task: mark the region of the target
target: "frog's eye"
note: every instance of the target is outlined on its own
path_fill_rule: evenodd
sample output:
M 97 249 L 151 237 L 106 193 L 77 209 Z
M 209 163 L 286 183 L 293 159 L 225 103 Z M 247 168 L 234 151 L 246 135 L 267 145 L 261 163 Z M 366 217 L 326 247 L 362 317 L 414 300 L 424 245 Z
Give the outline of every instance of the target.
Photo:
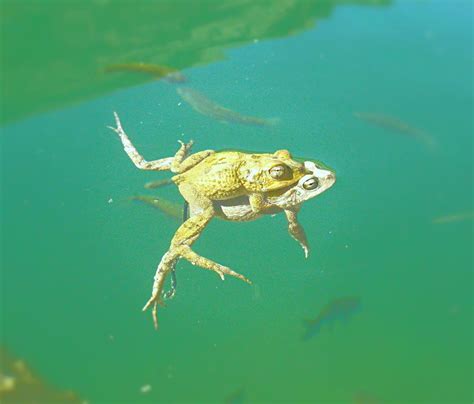
M 317 178 L 315 177 L 311 177 L 313 178 L 310 178 L 303 183 L 303 187 L 307 190 L 312 190 L 318 187 L 319 183 Z
M 285 176 L 286 170 L 286 166 L 282 165 L 276 165 L 269 170 L 270 176 L 275 179 L 280 179 Z

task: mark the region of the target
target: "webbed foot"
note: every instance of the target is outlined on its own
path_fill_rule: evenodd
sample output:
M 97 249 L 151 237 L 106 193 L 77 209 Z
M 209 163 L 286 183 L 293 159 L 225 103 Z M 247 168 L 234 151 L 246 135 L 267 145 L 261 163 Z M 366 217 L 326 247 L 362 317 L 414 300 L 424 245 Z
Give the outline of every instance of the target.
M 224 280 L 226 275 L 232 276 L 241 280 L 249 284 L 253 284 L 250 280 L 244 276 L 234 271 L 227 267 L 217 263 L 207 258 L 201 256 L 196 253 L 187 245 L 183 245 L 178 247 L 179 255 L 183 258 L 187 260 L 193 265 L 216 272 L 221 279 Z

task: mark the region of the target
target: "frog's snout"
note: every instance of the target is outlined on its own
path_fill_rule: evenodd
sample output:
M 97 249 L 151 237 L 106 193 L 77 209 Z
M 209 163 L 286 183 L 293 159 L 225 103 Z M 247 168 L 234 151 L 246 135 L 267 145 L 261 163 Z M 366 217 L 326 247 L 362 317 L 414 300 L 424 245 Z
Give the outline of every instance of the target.
M 326 178 L 328 182 L 335 183 L 336 179 L 336 175 L 335 173 L 330 171 L 327 176 Z
M 317 170 L 319 171 L 317 174 L 320 179 L 321 186 L 325 188 L 323 189 L 327 189 L 329 188 L 334 184 L 336 180 L 336 176 L 334 172 L 325 170 Z

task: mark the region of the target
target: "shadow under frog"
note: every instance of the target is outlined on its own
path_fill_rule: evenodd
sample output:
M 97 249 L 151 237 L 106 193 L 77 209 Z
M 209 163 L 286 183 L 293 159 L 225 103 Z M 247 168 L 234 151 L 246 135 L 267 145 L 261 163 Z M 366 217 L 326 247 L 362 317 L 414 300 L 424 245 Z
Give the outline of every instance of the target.
M 283 210 L 288 220 L 290 234 L 301 244 L 307 258 L 309 250 L 305 234 L 297 219 L 297 213 L 305 195 L 297 192 L 301 189 L 314 190 L 316 195 L 331 187 L 335 180 L 334 173 L 311 166 L 310 162 L 301 163 L 293 160 L 289 152 L 283 149 L 272 154 L 253 154 L 230 151 L 220 152 L 209 150 L 198 152 L 188 156 L 192 143 L 185 144 L 181 142 L 181 146 L 175 156 L 147 162 L 137 151 L 122 128 L 118 115 L 115 112 L 116 128 L 109 127 L 119 135 L 126 152 L 137 168 L 144 170 L 169 170 L 177 174 L 172 179 L 178 186 L 180 192 L 189 205 L 189 218 L 179 227 L 171 241 L 170 247 L 161 259 L 155 274 L 152 295 L 143 308 L 144 312 L 151 307 L 155 328 L 157 328 L 157 305 L 162 304 L 161 296 L 166 276 L 173 271 L 177 261 L 182 257 L 192 264 L 216 272 L 223 281 L 225 275 L 233 276 L 251 284 L 247 278 L 227 267 L 199 255 L 192 250 L 191 246 L 214 216 L 218 216 L 228 220 L 242 221 L 253 220 L 264 214 L 278 213 Z M 321 182 L 315 174 L 315 170 L 319 170 Z

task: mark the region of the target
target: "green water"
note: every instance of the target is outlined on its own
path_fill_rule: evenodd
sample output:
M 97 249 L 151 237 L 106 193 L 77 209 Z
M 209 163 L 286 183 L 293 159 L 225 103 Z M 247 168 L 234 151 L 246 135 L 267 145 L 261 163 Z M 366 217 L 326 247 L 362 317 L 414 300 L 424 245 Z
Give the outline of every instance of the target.
M 90 403 L 141 402 L 325 402 L 468 403 L 473 402 L 473 183 L 472 5 L 471 1 L 397 1 L 209 2 L 199 10 L 185 2 L 147 2 L 145 9 L 121 2 L 122 11 L 106 1 L 80 3 L 50 2 L 50 9 L 38 2 L 3 2 L 2 191 L 1 344 L 25 361 L 49 384 L 74 391 Z M 231 278 L 222 283 L 216 275 L 180 261 L 177 269 L 178 295 L 159 311 L 160 331 L 154 331 L 150 314 L 140 312 L 150 293 L 155 269 L 179 222 L 128 197 L 144 193 L 180 201 L 176 187 L 143 190 L 144 183 L 168 175 L 137 170 L 126 156 L 117 137 L 105 126 L 113 124 L 112 111 L 117 111 L 128 134 L 148 160 L 173 155 L 179 139 L 195 139 L 195 151 L 207 149 L 289 150 L 295 155 L 314 157 L 337 170 L 336 186 L 304 205 L 299 216 L 313 249 L 306 261 L 299 246 L 287 234 L 284 216 L 266 217 L 250 223 L 212 222 L 195 245 L 194 250 L 251 278 L 253 287 Z M 278 126 L 265 128 L 222 123 L 197 113 L 176 94 L 177 85 L 127 73 L 110 76 L 97 73 L 105 64 L 139 60 L 182 68 L 190 86 L 223 105 L 248 115 L 281 118 Z M 304 318 L 314 319 L 327 303 L 345 296 L 360 296 L 362 308 L 348 320 L 329 325 L 308 341 L 302 341 Z M 433 146 L 409 134 L 356 118 L 357 111 L 393 117 L 428 134 Z M 153 31 L 153 12 L 169 24 Z M 437 218 L 459 214 L 461 219 L 435 223 Z M 29 56 L 27 36 L 36 45 Z M 140 387 L 149 384 L 152 390 L 141 394 Z

